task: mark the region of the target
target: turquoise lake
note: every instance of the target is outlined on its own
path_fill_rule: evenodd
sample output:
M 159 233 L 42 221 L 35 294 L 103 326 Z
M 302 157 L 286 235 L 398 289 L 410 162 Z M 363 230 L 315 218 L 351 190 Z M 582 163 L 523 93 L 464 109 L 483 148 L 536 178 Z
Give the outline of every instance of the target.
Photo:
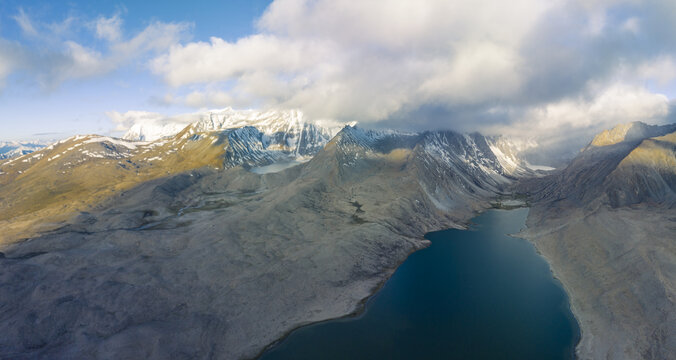
M 376 294 L 366 302 L 365 311 L 358 316 L 326 321 L 297 329 L 261 356 L 264 360 L 284 359 L 571 359 L 580 336 L 578 325 L 569 309 L 568 298 L 560 285 L 553 277 L 545 260 L 537 254 L 532 244 L 525 240 L 508 236 L 519 232 L 524 226 L 528 208 L 511 210 L 490 210 L 473 219 L 473 226 L 468 230 L 446 230 L 426 234 L 432 245 L 411 255 Z

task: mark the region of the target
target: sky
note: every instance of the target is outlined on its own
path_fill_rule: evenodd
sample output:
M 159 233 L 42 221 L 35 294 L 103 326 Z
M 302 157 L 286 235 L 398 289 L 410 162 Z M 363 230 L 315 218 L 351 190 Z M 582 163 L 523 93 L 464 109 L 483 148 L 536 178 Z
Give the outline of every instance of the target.
M 138 121 L 231 106 L 237 109 L 300 109 L 309 120 L 343 123 L 357 121 L 361 126 L 413 130 L 448 129 L 537 140 L 541 145 L 577 144 L 599 131 L 619 123 L 639 120 L 657 125 L 676 121 L 676 3 L 672 0 L 422 0 L 354 1 L 350 0 L 198 1 L 129 2 L 119 1 L 76 1 L 60 2 L 0 0 L 0 140 L 65 137 L 76 134 L 94 133 L 118 135 Z

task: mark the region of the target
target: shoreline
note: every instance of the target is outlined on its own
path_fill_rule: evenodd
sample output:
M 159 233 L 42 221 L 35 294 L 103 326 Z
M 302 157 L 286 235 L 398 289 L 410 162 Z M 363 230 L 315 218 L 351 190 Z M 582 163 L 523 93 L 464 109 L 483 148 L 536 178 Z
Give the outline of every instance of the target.
M 393 275 L 403 263 L 407 261 L 411 255 L 419 251 L 427 248 L 431 245 L 431 241 L 427 240 L 427 234 L 456 228 L 449 228 L 427 231 L 423 237 L 426 241 L 426 245 L 412 251 L 393 269 L 387 273 L 369 295 L 360 300 L 353 311 L 344 315 L 325 319 L 320 321 L 310 322 L 300 325 L 288 331 L 281 337 L 268 345 L 252 359 L 259 359 L 269 351 L 274 349 L 281 344 L 292 334 L 299 329 L 334 321 L 360 319 L 368 310 L 369 304 L 377 298 L 380 292 L 391 279 Z M 578 359 L 577 352 L 577 348 L 580 343 L 582 337 L 582 333 L 577 316 L 573 311 L 570 294 L 558 277 L 554 273 L 551 265 L 548 259 L 542 255 L 534 243 L 528 239 L 520 236 L 518 234 L 504 234 L 507 236 L 517 238 L 527 242 L 532 245 L 536 253 L 547 265 L 554 281 L 564 294 L 570 321 L 576 325 L 578 330 L 574 335 L 573 344 L 570 350 L 570 359 Z M 460 225 L 462 230 L 469 231 L 477 224 L 471 221 L 471 220 L 492 210 L 498 210 L 509 211 L 521 208 L 531 208 L 525 201 L 517 206 L 503 207 L 495 207 L 493 203 L 488 207 L 479 211 L 475 211 L 473 216 Z M 519 231 L 522 231 L 527 228 L 526 221 L 524 219 L 524 228 Z
M 579 333 L 577 334 L 575 343 L 572 350 L 572 359 L 580 359 L 578 348 L 581 346 L 585 331 L 583 329 L 581 320 L 583 319 L 573 302 L 572 293 L 568 287 L 561 280 L 554 268 L 550 259 L 542 253 L 536 242 L 527 236 L 521 235 L 524 230 L 528 229 L 527 223 L 524 228 L 518 233 L 509 236 L 511 236 L 524 240 L 531 244 L 538 255 L 547 263 L 550 272 L 555 282 L 563 291 L 566 297 L 570 314 L 572 314 L 572 319 L 577 325 Z
M 397 264 L 395 268 L 390 271 L 384 276 L 383 280 L 379 282 L 367 296 L 363 298 L 355 305 L 354 310 L 347 314 L 318 321 L 312 321 L 299 325 L 284 333 L 284 335 L 268 345 L 259 353 L 250 359 L 259 359 L 268 351 L 280 344 L 290 335 L 295 331 L 301 328 L 321 324 L 326 322 L 350 318 L 358 318 L 364 314 L 370 301 L 376 297 L 380 291 L 388 282 L 399 267 L 413 254 L 419 251 L 427 248 L 431 245 L 430 241 L 423 237 L 423 238 L 415 240 L 424 240 L 425 246 L 415 249 L 408 254 L 402 261 Z

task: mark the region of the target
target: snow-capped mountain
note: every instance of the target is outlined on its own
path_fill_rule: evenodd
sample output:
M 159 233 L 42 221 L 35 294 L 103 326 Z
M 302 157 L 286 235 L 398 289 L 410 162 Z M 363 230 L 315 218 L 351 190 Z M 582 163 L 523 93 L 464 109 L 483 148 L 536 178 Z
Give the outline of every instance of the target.
M 323 127 L 306 120 L 302 112 L 295 110 L 274 110 L 266 111 L 244 110 L 235 110 L 230 108 L 185 115 L 172 118 L 160 119 L 151 118 L 132 125 L 122 139 L 134 141 L 152 141 L 164 139 L 170 139 L 180 133 L 180 139 L 213 137 L 220 133 L 227 134 L 229 130 L 251 128 L 260 133 L 255 135 L 250 131 L 246 134 L 242 132 L 232 133 L 227 137 L 231 140 L 239 139 L 232 144 L 243 144 L 241 136 L 260 143 L 260 147 L 255 150 L 257 159 L 256 163 L 264 163 L 263 159 L 272 162 L 278 159 L 304 158 L 315 154 L 339 131 L 340 127 Z M 252 154 L 243 154 L 241 150 L 254 150 L 245 146 L 235 146 L 228 151 L 227 159 L 237 159 L 241 160 Z M 232 166 L 244 164 L 236 161 L 230 164 L 225 164 L 226 168 Z
M 531 176 L 536 174 L 526 167 L 526 163 L 515 158 L 511 167 L 505 167 L 492 149 L 488 138 L 477 133 L 471 134 L 461 134 L 450 131 L 438 131 L 417 133 L 365 130 L 347 125 L 306 166 L 306 171 L 333 174 L 335 181 L 343 183 L 357 182 L 369 176 L 382 177 L 378 169 L 395 164 L 399 167 L 399 176 L 405 173 L 408 180 L 401 179 L 402 184 L 408 181 L 407 190 L 415 189 L 440 211 L 447 212 L 454 209 L 471 207 L 473 203 L 502 192 L 519 176 Z
M 264 136 L 263 141 L 270 145 L 272 149 L 294 152 L 300 155 L 307 155 L 315 152 L 327 142 L 339 131 L 341 127 L 323 127 L 306 120 L 302 112 L 295 110 L 272 110 L 266 111 L 244 110 L 235 110 L 230 108 L 186 115 L 173 118 L 148 120 L 132 125 L 123 138 L 128 140 L 151 141 L 175 135 L 189 125 L 191 134 L 205 133 L 245 127 L 249 126 L 258 129 Z
M 383 153 L 389 152 L 395 149 L 414 149 L 416 155 L 437 161 L 437 169 L 451 169 L 461 167 L 465 170 L 488 175 L 503 184 L 507 178 L 520 175 L 532 175 L 532 171 L 528 171 L 528 164 L 518 157 L 518 148 L 503 137 L 499 139 L 487 137 L 477 133 L 469 134 L 461 134 L 451 131 L 431 131 L 420 133 L 404 132 L 389 130 L 381 131 L 367 130 L 347 125 L 337 136 L 339 145 L 346 154 L 353 153 L 358 155 L 360 148 Z M 351 159 L 347 159 L 343 165 L 349 165 Z
M 6 159 L 18 156 L 25 155 L 40 149 L 46 146 L 46 143 L 42 142 L 26 142 L 10 141 L 8 142 L 0 142 L 0 159 Z
M 538 144 L 534 141 L 522 140 L 517 140 L 501 136 L 494 136 L 485 138 L 491 150 L 507 173 L 517 176 L 527 175 L 530 170 L 544 172 L 554 169 L 548 166 L 534 165 L 530 164 L 526 159 L 525 153 L 530 150 L 538 148 Z M 527 169 L 528 171 L 522 172 Z
M 366 130 L 347 125 L 332 138 L 333 129 L 326 129 L 306 121 L 300 112 L 240 112 L 227 109 L 220 113 L 213 113 L 187 126 L 177 134 L 152 141 L 129 140 L 96 135 L 76 136 L 55 143 L 36 152 L 0 162 L 0 183 L 9 194 L 14 189 L 23 196 L 15 200 L 26 204 L 33 194 L 38 200 L 43 193 L 41 189 L 53 179 L 58 186 L 50 191 L 63 194 L 60 199 L 71 202 L 71 196 L 85 202 L 108 196 L 111 190 L 122 190 L 153 179 L 202 168 L 221 170 L 239 167 L 258 173 L 271 172 L 267 165 L 274 165 L 274 171 L 309 161 L 305 169 L 320 177 L 332 177 L 337 170 L 337 181 L 352 181 L 373 172 L 385 163 L 401 162 L 419 187 L 439 209 L 451 209 L 501 191 L 517 177 L 533 174 L 512 152 L 506 161 L 505 151 L 499 152 L 490 139 L 478 134 L 465 135 L 447 131 L 416 133 Z M 13 207 L 13 214 L 21 213 L 20 207 Z
M 171 173 L 209 164 L 216 168 L 228 168 L 239 166 L 250 168 L 268 165 L 276 162 L 306 160 L 324 147 L 338 129 L 321 127 L 305 120 L 302 113 L 297 111 L 236 111 L 229 108 L 198 115 L 191 124 L 176 122 L 146 122 L 134 125 L 123 138 L 92 135 L 78 135 L 54 143 L 33 155 L 16 157 L 7 161 L 0 175 L 15 175 L 3 177 L 5 181 L 17 174 L 21 174 L 45 158 L 44 164 L 59 164 L 62 172 L 93 161 L 107 163 L 103 160 L 124 160 L 139 168 L 152 164 L 156 166 L 161 163 Z
M 214 114 L 201 118 L 172 135 L 144 141 L 90 135 L 69 138 L 32 153 L 0 162 L 0 241 L 13 246 L 0 254 L 19 276 L 8 276 L 0 297 L 15 310 L 0 325 L 0 353 L 12 354 L 36 351 L 14 324 L 24 324 L 26 318 L 37 317 L 24 327 L 50 346 L 37 351 L 45 357 L 58 357 L 67 352 L 96 353 L 102 349 L 102 339 L 114 339 L 103 345 L 128 347 L 129 343 L 163 340 L 169 354 L 194 349 L 197 358 L 217 348 L 244 358 L 255 357 L 263 348 L 297 326 L 347 313 L 411 253 L 427 244 L 421 235 L 432 230 L 465 226 L 475 212 L 496 205 L 494 200 L 509 195 L 517 182 L 522 182 L 536 220 L 543 218 L 547 226 L 529 223 L 535 237 L 551 237 L 537 246 L 550 259 L 557 259 L 562 281 L 573 290 L 601 289 L 602 293 L 632 295 L 597 297 L 611 322 L 631 306 L 639 311 L 656 301 L 673 314 L 673 292 L 665 272 L 673 263 L 673 210 L 676 203 L 675 126 L 652 128 L 639 124 L 617 129 L 599 137 L 568 166 L 545 176 L 532 171 L 521 157 L 523 146 L 508 139 L 443 131 L 415 133 L 366 130 L 352 126 L 343 127 L 335 136 L 292 113 L 247 118 Z M 635 328 L 657 326 L 661 334 L 672 334 L 675 321 L 664 321 L 664 312 L 651 312 Z M 79 318 L 109 318 L 105 328 L 91 322 L 51 321 L 60 310 Z M 310 312 L 319 299 L 328 304 L 339 302 L 340 311 Z M 255 170 L 301 157 L 293 166 L 262 172 Z M 583 333 L 613 339 L 605 328 L 587 327 Z M 632 211 L 639 205 L 651 211 L 618 218 L 616 214 Z M 288 301 L 277 301 L 292 293 L 297 313 L 288 313 Z M 617 281 L 599 282 L 614 273 L 621 274 Z M 649 346 L 663 337 L 643 336 Z M 580 238 L 580 228 L 588 227 L 588 238 Z M 606 264 L 621 264 L 608 274 Z M 218 328 L 207 335 L 194 330 Z M 573 267 L 559 266 L 565 261 L 573 261 Z M 129 318 L 142 320 L 129 327 Z M 236 348 L 244 337 L 252 340 Z
M 444 131 L 417 133 L 366 130 L 348 125 L 336 134 L 306 121 L 296 112 L 247 119 L 213 114 L 183 128 L 179 133 L 151 141 L 128 140 L 94 135 L 71 137 L 36 152 L 0 162 L 0 242 L 19 244 L 6 258 L 26 259 L 25 277 L 12 277 L 0 291 L 3 302 L 21 305 L 0 324 L 0 349 L 9 354 L 33 351 L 33 343 L 27 344 L 12 325 L 38 313 L 39 321 L 31 322 L 29 330 L 55 346 L 40 350 L 47 357 L 58 357 L 72 345 L 84 354 L 99 351 L 102 337 L 124 346 L 135 341 L 150 342 L 160 336 L 170 347 L 167 354 L 197 348 L 196 357 L 209 353 L 216 345 L 240 358 L 254 357 L 262 348 L 301 323 L 334 316 L 333 309 L 309 320 L 307 312 L 287 314 L 283 302 L 269 300 L 304 289 L 294 306 L 304 310 L 320 295 L 332 304 L 350 289 L 364 294 L 341 299 L 340 309 L 350 309 L 412 252 L 428 244 L 421 236 L 431 230 L 463 226 L 474 212 L 491 206 L 491 200 L 513 183 L 517 174 L 526 172 L 515 158 L 509 168 L 503 165 L 485 136 Z M 131 311 L 149 331 L 127 333 L 129 316 L 113 317 L 104 328 L 50 322 L 52 314 L 64 308 L 62 299 L 74 294 L 83 301 L 67 301 L 66 310 L 83 318 L 103 318 Z M 257 172 L 266 165 L 279 165 L 284 161 L 297 164 L 284 170 Z M 208 338 L 193 330 L 209 328 L 215 324 L 228 324 Z M 254 340 L 232 350 L 242 333 Z M 23 293 L 40 291 L 40 297 L 24 297 Z M 307 260 L 322 271 L 308 271 Z M 95 337 L 79 336 L 82 332 L 93 333 Z M 270 277 L 270 268 L 282 276 Z M 23 260 L 6 262 L 23 266 Z M 8 291 L 25 286 L 25 292 Z M 239 291 L 249 285 L 256 291 Z

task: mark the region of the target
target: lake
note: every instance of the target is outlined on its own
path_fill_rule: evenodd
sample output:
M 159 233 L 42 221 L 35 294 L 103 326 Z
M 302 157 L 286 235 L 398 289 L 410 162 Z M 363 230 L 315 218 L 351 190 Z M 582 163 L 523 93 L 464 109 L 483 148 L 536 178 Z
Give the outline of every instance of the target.
M 475 218 L 470 230 L 446 230 L 426 234 L 432 246 L 412 254 L 375 295 L 368 300 L 364 312 L 358 316 L 331 320 L 299 328 L 260 357 L 265 360 L 284 359 L 571 359 L 580 335 L 578 326 L 569 308 L 568 298 L 557 280 L 553 278 L 548 265 L 528 241 L 506 235 L 516 233 L 525 226 L 528 208 L 511 210 L 490 210 Z

